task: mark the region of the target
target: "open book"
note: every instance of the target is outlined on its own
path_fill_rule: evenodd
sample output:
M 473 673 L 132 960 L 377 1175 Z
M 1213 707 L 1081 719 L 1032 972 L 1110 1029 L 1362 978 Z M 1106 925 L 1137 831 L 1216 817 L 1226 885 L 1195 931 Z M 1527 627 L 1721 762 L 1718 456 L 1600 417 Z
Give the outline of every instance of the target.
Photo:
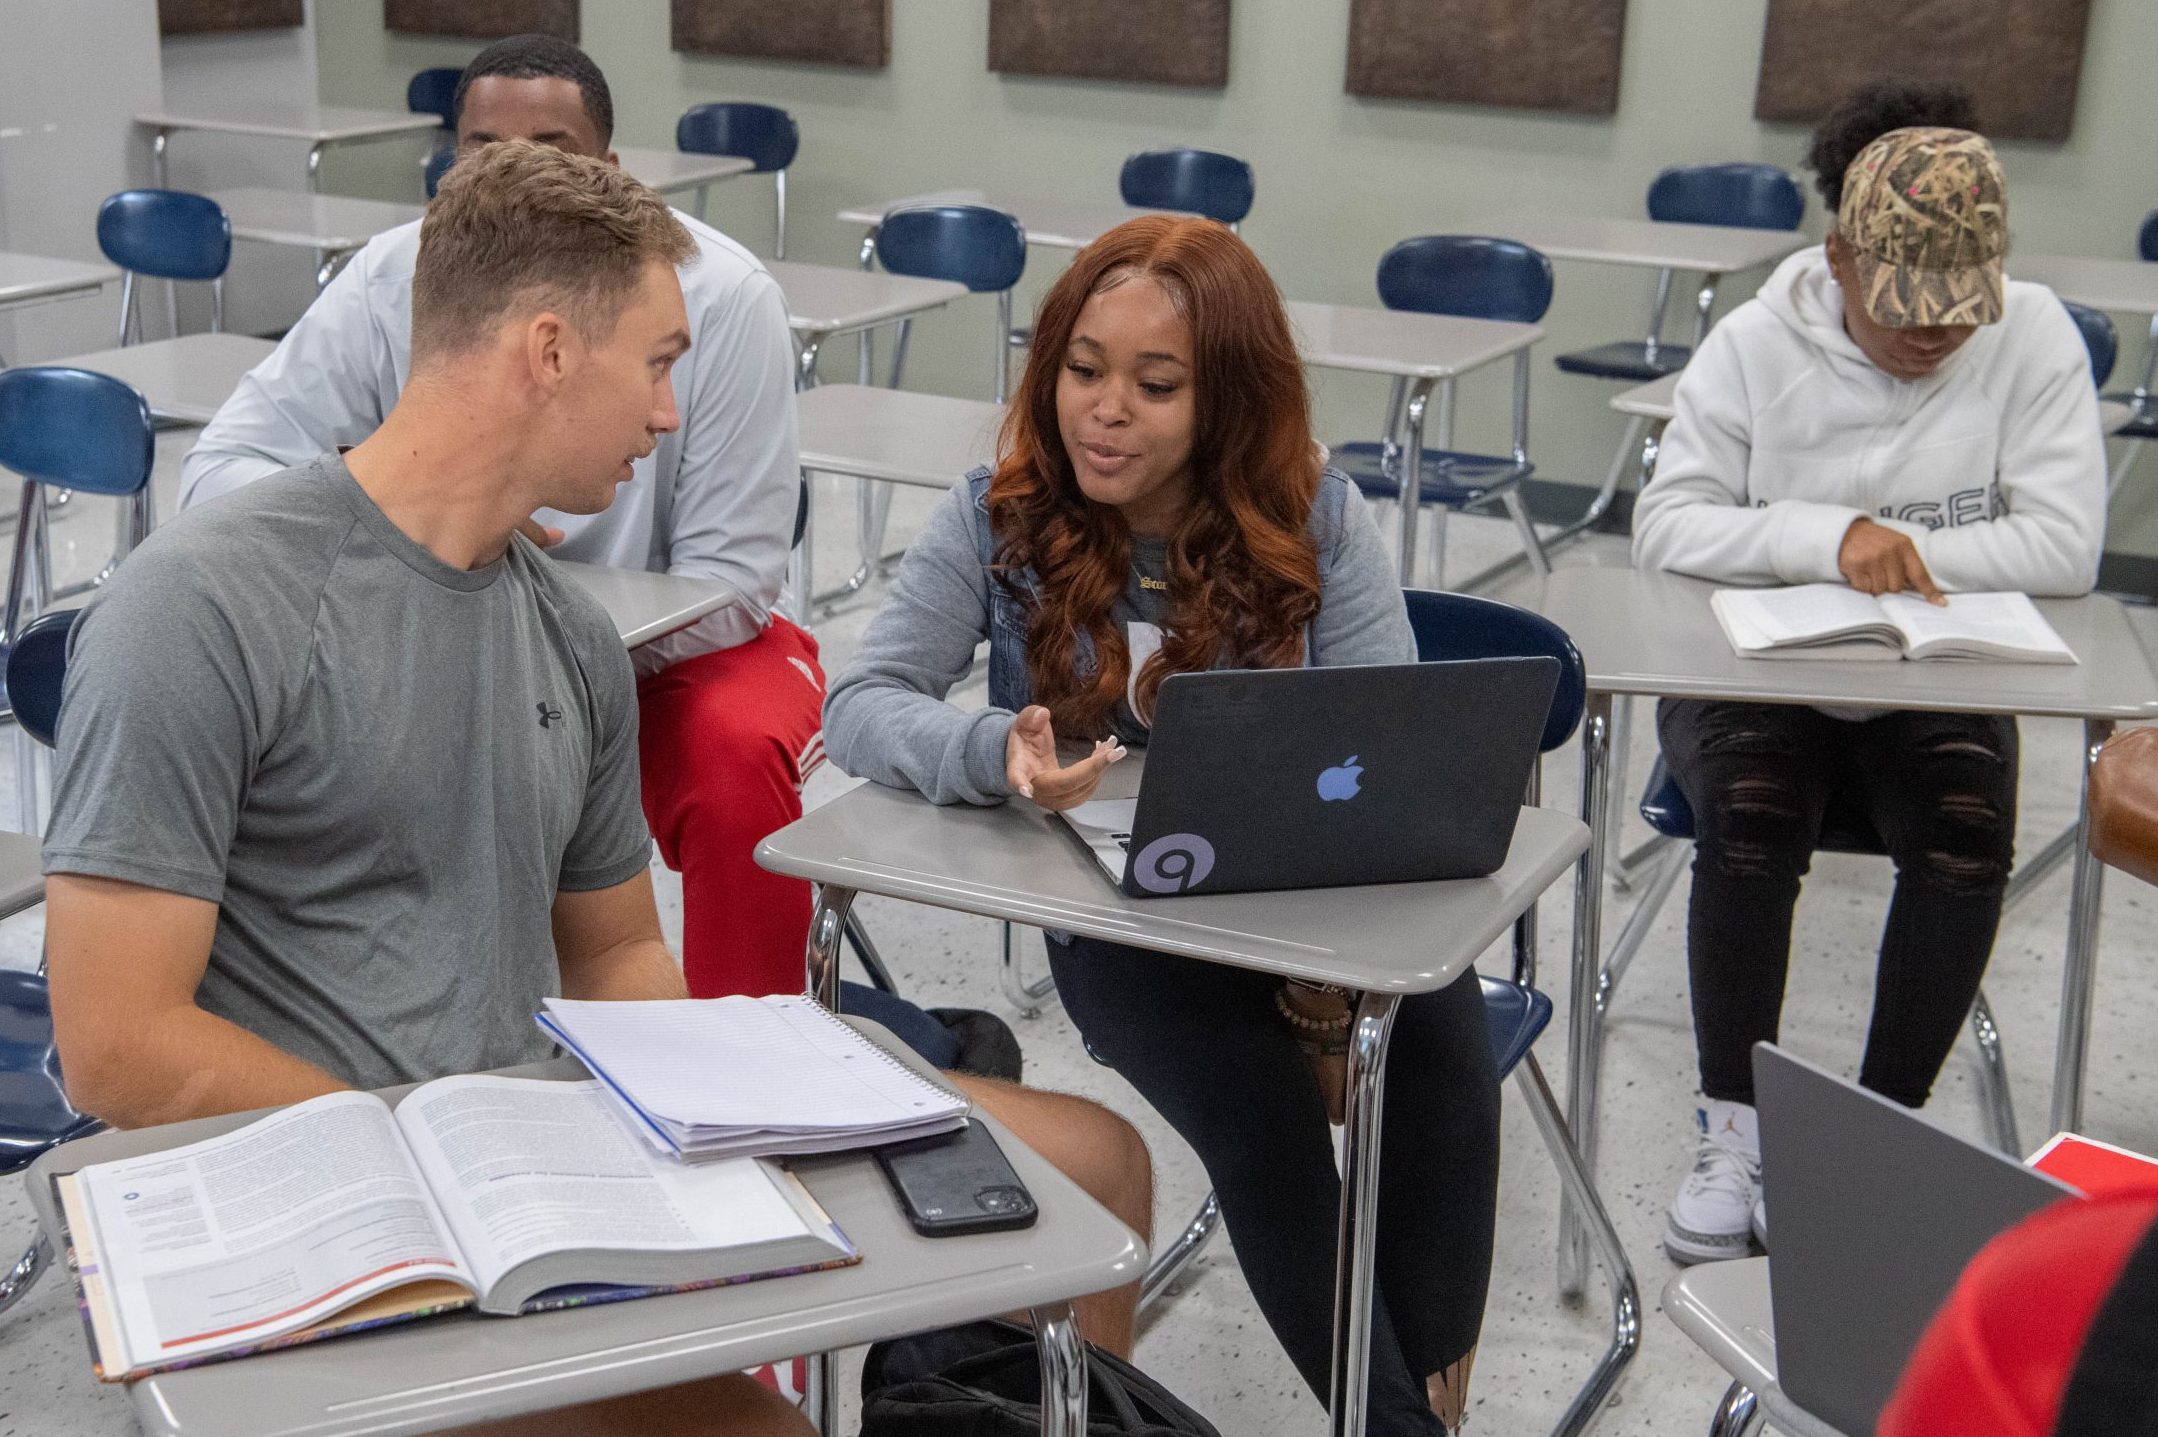
M 963 1128 L 969 1103 L 961 1094 L 925 1079 L 806 996 L 736 997 L 617 1002 L 547 998 L 538 1025 L 604 1081 L 631 1125 L 659 1152 L 689 1162 L 762 1154 L 806 1154 L 854 1149 Z
M 1731 645 L 1741 656 L 1754 658 L 1913 659 L 1976 659 L 2073 665 L 2078 660 L 2025 594 L 2013 592 L 1961 593 L 1949 596 L 1945 608 L 1903 592 L 1876 597 L 1839 584 L 1821 583 L 1774 589 L 1719 589 L 1711 595 L 1711 606 Z
M 445 1078 L 414 1089 L 393 1108 L 372 1093 L 334 1093 L 301 1103 L 220 1137 L 138 1158 L 86 1166 L 57 1184 L 98 1372 L 108 1382 L 466 1306 L 505 1316 L 858 1262 L 854 1248 L 792 1174 L 753 1159 L 691 1167 L 651 1155 L 626 1128 L 598 1081 L 561 1082 L 480 1075 Z

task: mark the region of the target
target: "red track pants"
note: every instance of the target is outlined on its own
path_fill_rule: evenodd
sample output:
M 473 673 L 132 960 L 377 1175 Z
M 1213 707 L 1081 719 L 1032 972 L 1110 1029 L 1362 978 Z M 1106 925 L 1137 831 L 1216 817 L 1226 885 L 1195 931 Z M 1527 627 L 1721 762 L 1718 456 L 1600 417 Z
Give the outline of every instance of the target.
M 693 997 L 802 992 L 806 941 L 812 904 L 810 884 L 763 871 L 752 858 L 757 842 L 802 815 L 801 784 L 823 758 L 821 714 L 825 682 L 813 636 L 777 615 L 762 635 L 743 645 L 678 662 L 640 681 L 640 752 L 644 809 L 664 862 L 683 876 L 685 911 L 683 966 Z

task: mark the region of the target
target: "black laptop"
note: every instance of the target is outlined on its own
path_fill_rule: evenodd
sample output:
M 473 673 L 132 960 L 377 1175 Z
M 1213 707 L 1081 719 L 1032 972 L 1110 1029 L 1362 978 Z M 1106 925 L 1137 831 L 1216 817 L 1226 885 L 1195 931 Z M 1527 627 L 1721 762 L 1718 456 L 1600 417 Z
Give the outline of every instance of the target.
M 1138 799 L 1092 801 L 1062 815 L 1126 894 L 1144 897 L 1481 877 L 1496 871 L 1507 855 L 1560 672 L 1555 658 L 1533 657 L 1369 666 L 1174 674 L 1160 685 Z

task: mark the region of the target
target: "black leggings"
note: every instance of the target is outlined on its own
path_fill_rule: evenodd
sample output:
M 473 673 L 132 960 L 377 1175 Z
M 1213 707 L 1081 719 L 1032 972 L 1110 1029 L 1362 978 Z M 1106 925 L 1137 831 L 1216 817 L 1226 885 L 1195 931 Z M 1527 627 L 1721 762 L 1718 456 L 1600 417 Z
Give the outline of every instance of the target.
M 2013 852 L 2018 770 L 2017 730 L 2012 717 L 1903 711 L 1857 723 L 1804 707 L 1665 699 L 1657 714 L 1663 756 L 1694 812 L 1697 832 L 1689 915 L 1688 956 L 1702 1089 L 1707 1098 L 1753 1103 L 1752 1045 L 1776 1038 L 1789 959 L 1793 909 L 1826 815 L 1847 811 L 1871 824 L 1897 867 L 1896 885 L 1879 948 L 1874 1007 L 1860 1075 L 1862 1085 L 1913 1108 L 1924 1104 L 1976 995 L 1994 941 Z
M 1264 1316 L 1311 1390 L 1324 1402 L 1329 1382 L 1340 1183 L 1323 1098 L 1311 1068 L 1273 1002 L 1278 977 L 1080 937 L 1047 945 L 1059 993 L 1093 1053 L 1125 1076 L 1196 1151 L 1216 1191 L 1246 1279 Z M 1428 1405 L 1424 1380 L 1462 1357 L 1477 1341 L 1489 1283 L 1498 1169 L 1498 1083 L 1480 986 L 1470 973 L 1444 989 L 1400 1001 L 1389 1048 L 1382 1127 L 1369 1411 L 1373 1437 L 1442 1432 Z

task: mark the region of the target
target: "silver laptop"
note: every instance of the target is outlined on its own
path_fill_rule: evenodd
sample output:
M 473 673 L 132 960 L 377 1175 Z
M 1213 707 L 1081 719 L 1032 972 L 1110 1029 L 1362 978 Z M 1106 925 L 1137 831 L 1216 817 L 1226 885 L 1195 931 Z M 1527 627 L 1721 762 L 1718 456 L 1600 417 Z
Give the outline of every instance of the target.
M 1993 1236 L 2075 1190 L 2006 1156 L 1942 1130 L 1920 1115 L 1769 1044 L 1759 1043 L 1753 1055 L 1770 1247 L 1771 1295 L 1779 1384 L 1794 1403 L 1848 1434 L 1871 1434 L 1911 1352 L 1969 1261 Z

